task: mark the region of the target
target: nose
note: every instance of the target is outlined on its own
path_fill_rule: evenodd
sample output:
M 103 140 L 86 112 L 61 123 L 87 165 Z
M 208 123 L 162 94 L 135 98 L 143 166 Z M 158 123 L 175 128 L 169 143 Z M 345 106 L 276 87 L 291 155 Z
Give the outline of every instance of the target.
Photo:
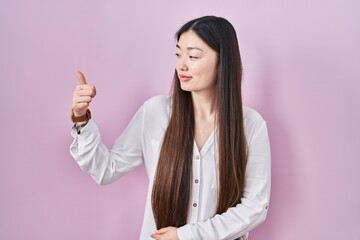
M 178 59 L 178 64 L 177 62 L 178 68 L 178 69 L 182 71 L 186 71 L 188 70 L 188 66 L 187 66 L 185 58 L 182 58 Z

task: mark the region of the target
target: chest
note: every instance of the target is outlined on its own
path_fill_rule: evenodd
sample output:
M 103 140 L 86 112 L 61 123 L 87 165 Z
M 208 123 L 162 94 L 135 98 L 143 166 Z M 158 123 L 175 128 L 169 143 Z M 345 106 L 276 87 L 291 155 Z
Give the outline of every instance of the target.
M 212 134 L 214 130 L 214 123 L 213 121 L 209 122 L 202 121 L 202 122 L 199 121 L 195 123 L 195 127 L 194 138 L 198 149 L 201 150 Z

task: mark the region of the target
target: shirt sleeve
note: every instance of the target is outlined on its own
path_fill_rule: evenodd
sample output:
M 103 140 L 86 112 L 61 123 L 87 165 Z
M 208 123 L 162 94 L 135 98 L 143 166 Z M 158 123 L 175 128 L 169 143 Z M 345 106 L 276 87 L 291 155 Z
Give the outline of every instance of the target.
M 117 138 L 111 149 L 109 149 L 102 143 L 100 134 L 96 124 L 93 120 L 90 120 L 88 124 L 82 129 L 80 134 L 77 133 L 74 128 L 71 133 L 74 139 L 70 147 L 70 152 L 81 169 L 86 172 L 89 173 L 96 182 L 101 185 L 108 184 L 113 182 L 126 173 L 143 163 L 142 144 L 144 105 L 142 106 L 135 115 L 121 135 L 121 136 Z
M 270 154 L 270 148 L 266 124 L 261 118 L 262 121 L 257 122 L 255 129 L 252 133 L 250 141 L 248 141 L 249 146 L 249 155 L 245 179 L 245 187 L 243 196 L 240 204 L 230 208 L 223 214 L 217 214 L 213 217 L 203 222 L 191 223 L 178 228 L 177 232 L 180 240 L 185 240 L 206 239 L 210 240 L 235 239 L 240 237 L 246 234 L 265 220 L 267 214 L 270 197 L 271 165 Z

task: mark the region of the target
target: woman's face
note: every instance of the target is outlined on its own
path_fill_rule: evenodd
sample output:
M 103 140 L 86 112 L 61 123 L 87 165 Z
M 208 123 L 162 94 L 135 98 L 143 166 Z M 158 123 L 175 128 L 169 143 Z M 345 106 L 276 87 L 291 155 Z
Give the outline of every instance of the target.
M 194 93 L 207 92 L 211 92 L 215 89 L 215 85 L 217 69 L 217 53 L 213 50 L 204 42 L 196 35 L 196 33 L 190 30 L 191 31 L 184 32 L 180 37 L 178 42 L 176 46 L 176 68 L 177 72 L 180 82 L 182 90 L 186 91 L 190 91 Z

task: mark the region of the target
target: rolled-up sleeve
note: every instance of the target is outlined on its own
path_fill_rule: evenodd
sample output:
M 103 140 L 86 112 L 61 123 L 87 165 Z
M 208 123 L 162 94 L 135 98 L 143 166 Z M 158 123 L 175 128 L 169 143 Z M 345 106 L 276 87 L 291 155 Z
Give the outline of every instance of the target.
M 100 134 L 97 126 L 93 120 L 90 120 L 86 126 L 82 129 L 80 135 L 73 129 L 71 133 L 74 139 L 70 147 L 70 152 L 81 169 L 86 172 L 89 173 L 96 182 L 101 185 L 110 183 L 116 180 L 123 175 L 138 166 L 143 162 L 142 145 L 144 106 L 142 106 L 137 112 L 121 135 L 121 136 L 117 138 L 111 149 L 109 149 L 102 143 Z
M 270 147 L 266 123 L 261 117 L 254 125 L 248 138 L 249 155 L 247 164 L 247 168 L 245 176 L 245 184 L 244 193 L 240 204 L 230 208 L 225 212 L 221 214 L 217 214 L 213 217 L 202 222 L 191 223 L 178 228 L 177 232 L 180 240 L 186 240 L 205 239 L 210 240 L 235 239 L 245 235 L 265 220 L 269 206 L 271 177 L 271 166 Z

